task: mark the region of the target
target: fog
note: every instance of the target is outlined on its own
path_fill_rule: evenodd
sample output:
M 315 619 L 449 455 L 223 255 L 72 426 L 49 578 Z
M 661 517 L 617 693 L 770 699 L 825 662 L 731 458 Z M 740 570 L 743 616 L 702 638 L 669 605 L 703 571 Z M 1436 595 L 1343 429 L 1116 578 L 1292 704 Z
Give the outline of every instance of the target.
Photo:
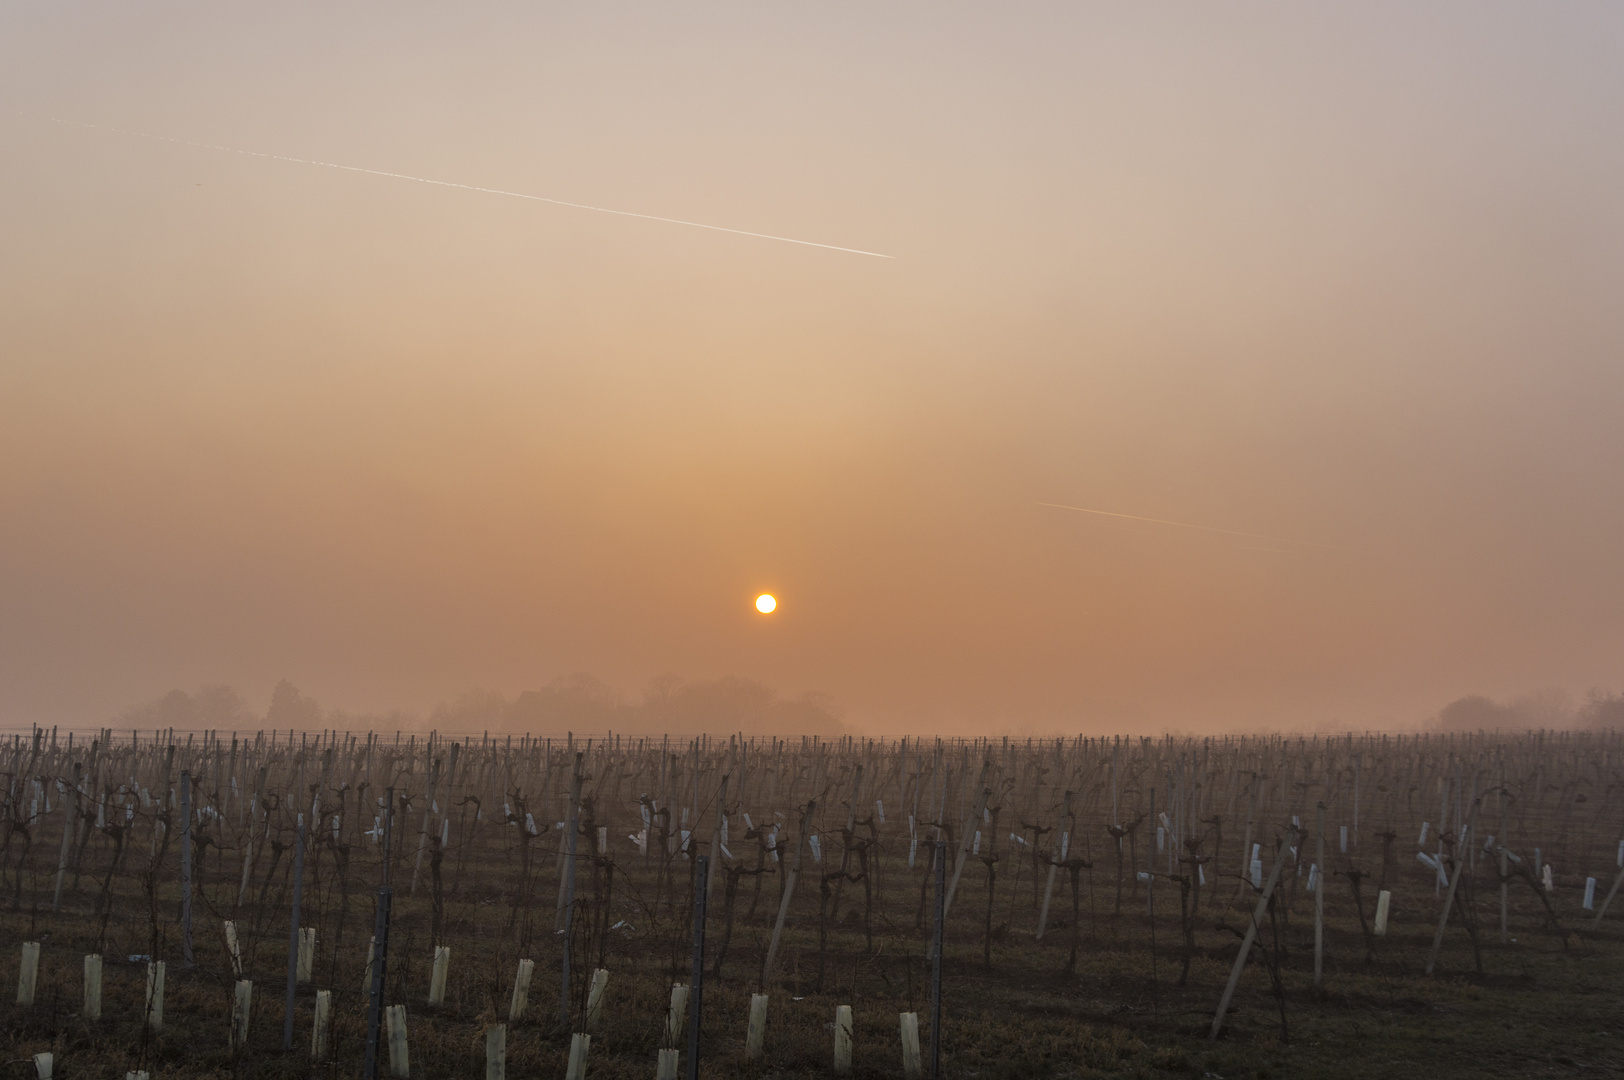
M 1274 6 L 665 8 L 100 6 L 66 3 L 0 9 L 0 207 L 0 724 L 93 725 L 146 715 L 173 688 L 233 687 L 246 722 L 263 722 L 282 679 L 329 716 L 479 728 L 503 719 L 675 728 L 714 712 L 720 729 L 984 732 L 1382 728 L 1422 723 L 1466 695 L 1512 703 L 1624 689 L 1623 365 L 1624 9 L 1482 4 L 1301 10 Z M 463 183 L 882 252 L 884 260 L 177 144 L 80 123 Z M 780 598 L 770 618 L 750 606 L 761 590 Z M 1199 525 L 1193 530 L 1044 503 Z

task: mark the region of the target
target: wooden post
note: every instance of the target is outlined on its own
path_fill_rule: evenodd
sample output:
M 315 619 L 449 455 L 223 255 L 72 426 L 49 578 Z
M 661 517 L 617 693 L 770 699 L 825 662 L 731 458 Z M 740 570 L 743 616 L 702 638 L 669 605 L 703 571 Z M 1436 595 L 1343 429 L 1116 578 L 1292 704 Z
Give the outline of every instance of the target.
M 155 1033 L 162 1032 L 165 976 L 165 961 L 149 961 L 147 968 L 147 976 L 144 1012 L 147 1026 Z
M 1260 893 L 1231 973 L 1215 1014 L 1209 1037 L 1215 1040 L 1221 1029 L 1223 1020 L 1241 976 L 1251 947 L 1255 939 L 1272 893 L 1279 880 L 1288 847 L 1288 840 L 1280 840 L 1269 877 Z
M 1061 845 L 1057 853 L 1049 859 L 1049 869 L 1035 936 L 1035 940 L 1041 940 L 1045 932 L 1052 894 L 1058 865 L 1067 858 L 1070 832 L 1074 830 L 1075 823 L 1071 805 L 1072 791 L 1065 791 L 1064 799 L 1063 826 L 1061 836 Z M 917 1016 L 914 1024 L 917 1029 Z
M 58 910 L 71 848 L 71 843 L 77 816 L 77 807 L 81 777 L 81 766 L 75 762 L 73 769 L 73 781 L 69 796 L 63 805 L 64 821 L 60 855 L 56 877 L 52 908 L 53 913 Z
M 180 778 L 181 824 L 180 838 L 181 846 L 181 867 L 182 957 L 184 966 L 190 968 L 193 963 L 192 909 L 192 841 L 191 836 L 192 814 L 192 787 L 190 770 L 182 769 Z
M 584 753 L 576 752 L 566 824 L 564 873 L 561 878 L 560 904 L 557 927 L 562 933 L 560 1022 L 568 1027 L 570 1005 L 571 931 L 573 923 L 576 860 Z
M 262 789 L 267 775 L 267 767 L 261 766 L 257 773 L 252 798 L 249 804 L 251 810 L 248 820 L 248 829 L 244 848 L 243 869 L 236 906 L 241 907 L 244 901 L 250 881 L 251 872 L 253 864 L 254 842 L 254 828 L 253 813 L 265 814 L 260 805 Z
M 723 865 L 721 850 L 721 834 L 725 823 L 727 794 L 730 775 L 725 773 L 721 779 L 716 805 L 716 814 L 707 850 L 710 855 L 709 870 L 706 880 L 706 889 L 707 903 L 712 898 L 716 879 Z M 696 821 L 695 832 L 697 834 L 698 825 Z M 838 884 L 836 905 L 838 906 Z
M 678 1080 L 679 1060 L 679 1051 L 673 1048 L 661 1048 L 658 1052 L 656 1080 Z
M 836 1009 L 834 1028 L 833 1071 L 838 1076 L 850 1075 L 852 1069 L 852 1013 L 849 1005 L 839 1005 Z
M 596 1025 L 601 1012 L 609 976 L 608 970 L 600 968 L 594 970 L 588 993 L 586 1024 L 589 1030 Z
M 529 959 L 520 959 L 518 963 L 509 1012 L 509 1021 L 515 1023 L 520 1020 L 527 1006 L 528 990 L 534 971 L 534 961 Z
M 1154 886 L 1157 849 L 1156 843 L 1147 834 L 1147 870 L 1142 874 L 1146 885 L 1147 905 L 1147 918 L 1150 923 L 1151 955 L 1153 962 L 1155 957 Z M 1153 824 L 1157 821 L 1156 810 L 1156 790 L 1153 785 L 1149 790 L 1149 819 Z M 1156 826 L 1158 831 L 1156 835 L 1165 842 L 1165 835 L 1161 832 L 1162 826 Z
M 576 847 L 574 841 L 578 826 L 578 812 L 582 782 L 581 771 L 582 755 L 577 753 L 566 810 L 564 850 L 560 855 L 560 873 L 555 919 L 555 931 L 565 931 L 567 927 L 565 913 L 573 899 L 571 893 L 573 878 L 568 869 L 572 866 Z
M 1508 908 L 1509 870 L 1506 845 L 1505 824 L 1507 801 L 1507 793 L 1505 788 L 1504 763 L 1502 756 L 1501 765 L 1501 780 L 1498 799 L 1499 807 L 1498 833 L 1500 892 L 1500 939 L 1502 944 L 1508 943 L 1509 912 Z
M 418 883 L 425 850 L 427 849 L 430 824 L 436 797 L 440 763 L 439 759 L 434 759 L 430 765 L 427 802 L 424 807 L 416 856 L 409 894 L 415 895 Z
M 17 1004 L 25 1007 L 32 1006 L 34 1001 L 41 945 L 37 942 L 24 942 L 21 947 Z
M 326 1060 L 330 1053 L 331 990 L 318 990 L 316 994 L 311 1045 L 311 1061 L 317 1063 Z
M 283 1050 L 288 1051 L 293 1049 L 293 1032 L 298 976 L 298 963 L 302 937 L 300 929 L 300 920 L 302 897 L 302 884 L 306 830 L 302 815 L 298 818 L 298 826 L 293 847 L 292 901 L 286 990 Z
M 676 1047 L 685 1032 L 685 1022 L 689 991 L 689 986 L 681 984 L 674 984 L 671 989 L 667 1021 L 665 1027 L 665 1042 L 672 1047 Z
M 900 1014 L 900 1034 L 902 1051 L 903 1069 L 905 1080 L 921 1080 L 921 1054 L 918 1030 L 918 1018 L 916 1012 L 905 1012 Z
M 1374 919 L 1373 936 L 1385 936 L 1390 908 L 1391 894 L 1390 890 L 1381 890 L 1378 896 Z
M 361 1080 L 376 1080 L 380 1032 L 387 1015 L 383 1003 L 388 961 L 388 945 L 392 907 L 392 888 L 386 885 L 379 888 L 377 896 L 377 909 L 372 951 L 373 962 L 370 969 L 371 984 L 368 990 L 368 1005 L 365 1052 Z M 387 860 L 384 868 L 387 874 Z
M 591 1038 L 590 1034 L 582 1032 L 572 1033 L 565 1080 L 585 1080 L 587 1056 Z
M 434 950 L 428 1001 L 429 1006 L 441 1006 L 444 1002 L 450 955 L 450 946 L 436 946 Z
M 1322 801 L 1317 803 L 1316 814 L 1317 848 L 1316 854 L 1314 899 L 1315 905 L 1314 944 L 1314 985 L 1318 987 L 1322 985 L 1323 963 L 1323 941 L 1324 887 L 1325 872 L 1324 851 L 1324 827 L 1325 805 Z
M 992 763 L 984 762 L 979 783 L 981 790 L 976 810 L 966 819 L 961 837 L 953 875 L 947 889 L 944 909 L 950 910 L 962 872 L 970 855 L 973 836 L 980 827 L 992 790 L 986 786 L 986 780 Z
M 231 1019 L 230 1038 L 230 1048 L 234 1055 L 245 1048 L 248 1036 L 252 989 L 252 981 L 244 979 L 236 981 L 234 1006 Z
M 1360 808 L 1360 795 L 1362 772 L 1362 754 L 1355 754 L 1354 759 L 1355 770 L 1353 796 L 1353 844 L 1357 849 L 1359 828 Z
M 103 964 L 102 955 L 92 954 L 84 957 L 84 993 L 83 1016 L 88 1021 L 95 1022 L 100 1020 L 102 1008 L 102 976 Z
M 1440 951 L 1449 916 L 1461 877 L 1467 866 L 1467 860 L 1461 847 L 1470 842 L 1469 838 L 1474 831 L 1475 821 L 1482 799 L 1475 799 L 1471 813 L 1465 829 L 1460 834 L 1461 839 L 1457 846 L 1455 854 L 1455 871 L 1451 878 L 1425 971 L 1428 976 L 1432 974 Z
M 764 1037 L 769 997 L 765 994 L 752 994 L 748 1019 L 746 1049 L 747 1058 L 753 1061 L 760 1061 L 764 1055 Z
M 410 1074 L 407 1035 L 407 1022 L 405 1005 L 393 1005 L 386 1010 L 389 1057 L 391 1076 L 398 1078 L 408 1078 Z
M 815 806 L 815 800 L 810 800 L 801 814 L 795 853 L 792 864 L 788 869 L 779 908 L 763 966 L 760 984 L 765 990 L 767 979 L 771 973 L 792 898 L 798 881 L 807 820 Z
M 486 1080 L 505 1080 L 506 1044 L 507 1025 L 503 1024 L 496 1024 L 489 1027 L 486 1032 L 486 1067 L 485 1074 Z
M 1240 879 L 1235 898 L 1237 902 L 1244 894 L 1244 890 L 1250 875 L 1251 853 L 1256 809 L 1258 800 L 1258 788 L 1260 777 L 1257 772 L 1251 772 L 1249 786 L 1249 802 L 1247 819 L 1241 847 L 1241 866 L 1239 875 Z
M 702 1026 L 703 984 L 705 948 L 708 869 L 713 864 L 709 855 L 699 855 L 696 860 L 693 911 L 693 937 L 691 979 L 689 993 L 690 1007 L 687 1034 L 687 1051 L 686 1072 L 687 1080 L 699 1080 L 699 1067 Z
M 931 954 L 932 963 L 931 980 L 931 1002 L 929 1060 L 931 1080 L 939 1080 L 940 1075 L 941 1031 L 941 969 L 945 912 L 945 876 L 946 842 L 939 839 L 935 844 L 935 906 Z
M 851 850 L 850 844 L 842 843 L 839 877 L 836 877 L 829 918 L 837 922 L 843 889 L 848 873 Z M 853 771 L 852 788 L 847 802 L 848 812 L 845 828 L 845 835 L 852 835 L 855 827 L 857 806 L 860 794 L 864 765 L 860 760 Z M 723 787 L 725 792 L 726 780 L 724 776 Z

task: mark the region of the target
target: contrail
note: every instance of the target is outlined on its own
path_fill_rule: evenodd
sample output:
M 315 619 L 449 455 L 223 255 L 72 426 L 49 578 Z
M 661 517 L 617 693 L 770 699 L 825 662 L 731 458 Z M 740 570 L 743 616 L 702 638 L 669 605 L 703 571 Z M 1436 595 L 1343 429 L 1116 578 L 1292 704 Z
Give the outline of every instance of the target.
M 1226 529 L 1203 525 L 1079 507 L 1068 505 L 1039 502 L 1035 505 L 1053 508 L 1065 509 L 1090 514 L 1167 525 L 1240 537 L 1329 549 L 1332 546 L 1320 543 Z
M 559 206 L 665 223 L 884 259 L 895 258 L 881 253 L 715 225 L 597 206 L 541 196 L 336 163 L 320 161 L 219 145 L 84 122 L 49 117 L 52 122 L 255 157 L 404 180 L 425 184 L 546 203 Z

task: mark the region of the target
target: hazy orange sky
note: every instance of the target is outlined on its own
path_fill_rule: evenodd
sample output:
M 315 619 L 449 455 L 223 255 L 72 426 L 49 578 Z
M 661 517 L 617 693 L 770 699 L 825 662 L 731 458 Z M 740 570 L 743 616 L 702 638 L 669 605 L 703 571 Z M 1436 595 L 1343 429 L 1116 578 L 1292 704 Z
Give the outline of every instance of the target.
M 472 686 L 513 693 L 583 670 L 634 693 L 652 675 L 751 676 L 789 693 L 828 691 L 863 730 L 1091 730 L 1412 723 L 1460 694 L 1624 686 L 1624 7 L 1616 4 L 1098 5 L 135 5 L 49 2 L 0 6 L 0 723 L 96 723 L 173 687 L 226 681 L 261 705 L 282 676 L 332 706 L 422 709 Z M 880 259 L 189 146 L 80 123 L 395 172 L 883 252 Z M 1289 544 L 1053 509 L 1066 504 L 1303 541 Z M 764 588 L 782 601 L 770 619 L 750 607 Z

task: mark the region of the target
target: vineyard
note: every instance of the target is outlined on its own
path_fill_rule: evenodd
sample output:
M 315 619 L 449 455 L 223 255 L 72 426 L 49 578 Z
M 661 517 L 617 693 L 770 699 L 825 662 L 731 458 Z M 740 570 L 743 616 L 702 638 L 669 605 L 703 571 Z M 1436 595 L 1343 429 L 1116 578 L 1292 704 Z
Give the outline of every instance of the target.
M 0 744 L 0 944 L 18 972 L 17 995 L 3 997 L 6 1077 L 132 1080 L 201 1076 L 461 1077 L 1072 1076 L 1465 1076 L 1619 1071 L 1624 854 L 1624 740 L 1614 733 L 999 740 L 498 737 L 327 732 L 99 732 L 87 737 L 37 730 Z

